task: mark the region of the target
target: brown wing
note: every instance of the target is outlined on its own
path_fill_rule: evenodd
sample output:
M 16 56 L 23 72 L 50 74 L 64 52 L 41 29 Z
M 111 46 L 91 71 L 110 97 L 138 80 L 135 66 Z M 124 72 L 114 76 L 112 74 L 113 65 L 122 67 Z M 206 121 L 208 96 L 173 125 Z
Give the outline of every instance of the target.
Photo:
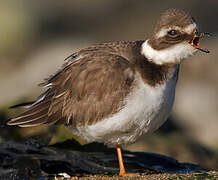
M 74 126 L 79 125 L 84 126 L 93 124 L 106 117 L 110 116 L 120 110 L 123 104 L 123 100 L 129 92 L 132 86 L 134 78 L 134 71 L 129 62 L 124 58 L 118 55 L 112 54 L 107 54 L 100 52 L 79 53 L 73 54 L 67 61 L 60 71 L 59 71 L 53 76 L 46 80 L 41 84 L 49 88 L 28 108 L 28 109 L 17 117 L 12 119 L 7 123 L 10 125 L 17 125 L 23 127 L 35 126 L 42 124 L 50 124 L 59 123 Z

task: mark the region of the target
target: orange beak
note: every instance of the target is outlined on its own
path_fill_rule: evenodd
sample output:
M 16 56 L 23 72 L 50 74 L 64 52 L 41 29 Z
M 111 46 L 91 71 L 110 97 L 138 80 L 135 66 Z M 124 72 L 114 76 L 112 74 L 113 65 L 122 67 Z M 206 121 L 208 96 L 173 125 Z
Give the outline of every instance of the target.
M 200 38 L 204 37 L 206 35 L 210 36 L 210 34 L 208 33 L 201 33 L 198 35 L 199 34 L 195 34 L 193 38 L 190 42 L 191 45 L 197 49 L 201 50 L 201 51 L 206 53 L 210 53 L 210 51 L 209 50 L 202 47 L 199 42 Z

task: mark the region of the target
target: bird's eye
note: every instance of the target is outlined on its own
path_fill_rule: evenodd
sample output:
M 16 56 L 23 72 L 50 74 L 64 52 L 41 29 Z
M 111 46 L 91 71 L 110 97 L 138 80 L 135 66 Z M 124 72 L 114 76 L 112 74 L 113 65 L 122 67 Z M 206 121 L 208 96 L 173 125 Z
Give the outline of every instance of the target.
M 177 30 L 172 30 L 168 31 L 168 34 L 171 36 L 175 36 L 177 34 L 176 31 Z

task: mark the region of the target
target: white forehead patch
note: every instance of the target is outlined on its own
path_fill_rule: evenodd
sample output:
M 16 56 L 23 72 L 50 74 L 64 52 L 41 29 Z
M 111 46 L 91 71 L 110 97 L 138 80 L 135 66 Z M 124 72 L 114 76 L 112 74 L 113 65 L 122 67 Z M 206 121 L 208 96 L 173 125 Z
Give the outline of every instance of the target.
M 187 33 L 187 34 L 191 34 L 194 30 L 198 29 L 196 23 L 193 23 L 189 25 L 184 28 L 183 27 L 183 31 Z
M 141 54 L 145 56 L 148 60 L 157 64 L 161 65 L 165 63 L 180 63 L 181 60 L 189 57 L 190 56 L 194 55 L 194 53 L 198 50 L 195 48 L 189 43 L 185 41 L 167 48 L 162 50 L 157 50 L 153 49 L 151 45 L 147 42 L 150 40 L 146 40 L 142 45 Z
M 157 39 L 160 38 L 161 38 L 167 35 L 168 31 L 173 30 L 177 30 L 181 32 L 186 32 L 184 33 L 191 34 L 196 28 L 197 30 L 197 26 L 196 23 L 192 23 L 192 24 L 185 26 L 187 27 L 181 28 L 177 26 L 170 27 L 166 28 L 162 28 L 159 32 L 157 32 L 155 36 Z

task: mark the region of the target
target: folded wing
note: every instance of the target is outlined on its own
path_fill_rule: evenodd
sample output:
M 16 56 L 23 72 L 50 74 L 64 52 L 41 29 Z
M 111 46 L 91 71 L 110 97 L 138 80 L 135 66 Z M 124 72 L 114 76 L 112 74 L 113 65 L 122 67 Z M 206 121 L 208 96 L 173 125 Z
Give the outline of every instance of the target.
M 93 51 L 89 52 L 84 52 L 74 54 L 68 58 L 66 62 L 60 70 L 54 75 L 44 81 L 41 85 L 48 89 L 41 95 L 38 98 L 28 109 L 17 117 L 11 119 L 8 123 L 8 125 L 17 125 L 21 127 L 29 127 L 44 124 L 56 124 L 58 123 L 73 126 L 84 126 L 94 124 L 102 119 L 110 116 L 119 111 L 123 106 L 125 97 L 127 96 L 133 86 L 134 76 L 134 70 L 127 59 L 119 55 L 115 54 L 97 52 Z

